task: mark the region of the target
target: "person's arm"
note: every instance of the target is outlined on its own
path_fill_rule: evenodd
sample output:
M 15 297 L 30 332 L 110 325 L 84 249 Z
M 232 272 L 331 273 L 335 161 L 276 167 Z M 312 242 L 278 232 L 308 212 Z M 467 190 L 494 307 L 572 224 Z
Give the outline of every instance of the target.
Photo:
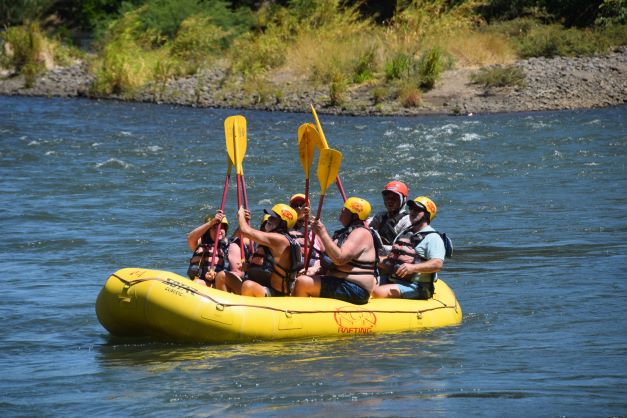
M 443 259 L 435 258 L 426 261 L 414 264 L 407 263 L 400 265 L 395 274 L 401 278 L 407 275 L 411 275 L 419 273 L 438 273 L 442 268 L 444 263 Z
M 240 230 L 242 235 L 261 245 L 270 247 L 271 248 L 275 248 L 279 246 L 282 240 L 286 240 L 288 239 L 279 234 L 275 233 L 269 233 L 252 228 L 247 222 L 247 217 L 250 218 L 250 212 L 242 207 L 241 207 L 237 214 Z
M 341 248 L 332 240 L 323 224 L 319 220 L 315 220 L 312 226 L 320 238 L 321 241 L 325 248 L 325 252 L 331 259 L 336 266 L 344 265 L 360 256 L 364 250 L 363 242 L 367 242 L 368 239 L 372 239 L 369 231 L 364 228 L 359 228 L 354 230 L 343 244 Z
M 188 235 L 188 245 L 191 250 L 195 251 L 199 244 L 201 238 L 205 232 L 215 225 L 221 222 L 224 215 L 222 211 L 218 210 L 212 220 L 206 223 L 205 223 L 191 231 Z

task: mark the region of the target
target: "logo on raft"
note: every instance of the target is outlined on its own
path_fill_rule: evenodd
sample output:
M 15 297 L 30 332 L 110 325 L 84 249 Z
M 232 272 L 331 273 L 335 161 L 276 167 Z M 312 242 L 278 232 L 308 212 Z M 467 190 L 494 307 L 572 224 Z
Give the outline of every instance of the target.
M 377 319 L 375 314 L 367 310 L 351 306 L 349 307 L 339 307 L 334 314 L 334 319 L 338 326 L 338 333 L 343 334 L 364 334 L 371 333 L 376 325 Z

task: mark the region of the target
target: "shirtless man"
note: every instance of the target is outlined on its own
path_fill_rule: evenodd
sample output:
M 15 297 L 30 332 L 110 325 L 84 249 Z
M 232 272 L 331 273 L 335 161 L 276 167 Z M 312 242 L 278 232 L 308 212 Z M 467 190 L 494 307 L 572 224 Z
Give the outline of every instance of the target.
M 254 229 L 245 220 L 251 216 L 247 210 L 241 207 L 237 214 L 240 230 L 244 237 L 249 238 L 263 248 L 267 263 L 271 268 L 272 272 L 268 281 L 260 283 L 253 279 L 245 280 L 241 285 L 241 295 L 246 296 L 262 297 L 267 296 L 288 296 L 296 273 L 301 267 L 300 261 L 302 257 L 299 246 L 288 234 L 288 230 L 295 226 L 297 218 L 296 211 L 288 205 L 282 204 L 276 204 L 271 211 L 264 211 L 270 216 L 264 226 L 264 231 Z
M 370 204 L 365 200 L 357 197 L 347 199 L 340 213 L 339 219 L 344 228 L 338 231 L 331 238 L 322 223 L 318 220 L 313 220 L 312 227 L 324 246 L 326 254 L 321 263 L 321 267 L 315 274 L 298 276 L 292 296 L 308 296 L 334 298 L 356 304 L 363 304 L 367 303 L 376 284 L 375 271 L 375 265 L 377 261 L 377 254 L 371 230 L 365 227 L 364 221 L 368 218 L 371 208 Z

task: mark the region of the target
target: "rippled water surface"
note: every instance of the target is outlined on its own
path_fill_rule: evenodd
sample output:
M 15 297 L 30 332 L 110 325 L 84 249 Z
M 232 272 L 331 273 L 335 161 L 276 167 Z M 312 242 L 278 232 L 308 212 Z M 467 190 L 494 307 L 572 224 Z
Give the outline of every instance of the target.
M 248 145 L 244 167 L 251 206 L 255 212 L 302 190 L 305 179 L 297 157 L 296 132 L 300 123 L 311 122 L 311 115 L 198 109 L 124 103 L 11 97 L 0 97 L 0 267 L 2 290 L 0 294 L 0 416 L 211 416 L 215 415 L 348 416 L 627 416 L 627 331 L 624 306 L 627 301 L 627 168 L 627 107 L 588 111 L 457 117 L 369 118 L 320 116 L 330 145 L 343 152 L 342 177 L 348 193 L 366 197 L 381 211 L 380 188 L 392 178 L 407 182 L 412 196 L 430 194 L 440 208 L 434 225 L 452 236 L 456 249 L 442 276 L 457 294 L 464 312 L 463 325 L 429 332 L 241 345 L 180 345 L 111 339 L 98 322 L 93 308 L 96 296 L 109 274 L 124 266 L 151 267 L 185 273 L 188 254 L 185 235 L 218 206 L 226 168 L 223 119 L 238 112 L 248 119 Z M 323 217 L 333 227 L 341 201 L 336 190 L 328 190 Z M 226 214 L 233 217 L 236 202 L 232 192 Z M 311 188 L 318 190 L 314 173 Z

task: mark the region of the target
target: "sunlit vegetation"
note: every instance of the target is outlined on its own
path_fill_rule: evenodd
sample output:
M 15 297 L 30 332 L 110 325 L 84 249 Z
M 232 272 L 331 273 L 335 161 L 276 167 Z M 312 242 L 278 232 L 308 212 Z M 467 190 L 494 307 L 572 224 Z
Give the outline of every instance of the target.
M 513 2 L 502 0 L 399 0 L 387 19 L 363 13 L 363 4 L 380 7 L 384 3 L 333 0 L 237 1 L 213 0 L 69 0 L 65 2 L 39 0 L 10 2 L 0 8 L 7 16 L 1 36 L 0 65 L 25 75 L 28 83 L 51 65 L 65 65 L 79 55 L 68 45 L 78 31 L 91 33 L 92 47 L 88 60 L 95 79 L 91 91 L 97 95 L 117 95 L 131 98 L 140 89 L 150 85 L 157 98 L 164 91 L 169 80 L 178 77 L 203 74 L 214 67 L 225 68 L 223 89 L 244 89 L 254 103 L 280 102 L 285 93 L 284 79 L 293 80 L 328 90 L 328 105 L 343 106 L 348 91 L 357 86 L 367 86 L 375 104 L 397 99 L 406 107 L 420 106 L 422 94 L 437 85 L 443 72 L 455 68 L 478 68 L 499 65 L 476 75 L 474 81 L 483 84 L 521 85 L 517 74 L 508 65 L 520 58 L 603 53 L 627 42 L 627 7 L 624 0 L 520 0 Z M 586 9 L 585 19 L 572 9 Z

